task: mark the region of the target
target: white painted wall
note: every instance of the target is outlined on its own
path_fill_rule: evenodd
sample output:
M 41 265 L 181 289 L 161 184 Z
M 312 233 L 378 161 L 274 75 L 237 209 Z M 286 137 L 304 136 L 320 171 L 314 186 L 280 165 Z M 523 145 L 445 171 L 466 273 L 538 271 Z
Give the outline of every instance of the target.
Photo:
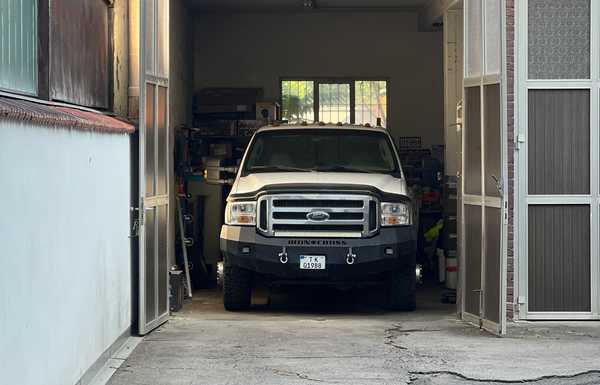
M 391 118 L 390 125 L 393 136 L 422 136 L 425 146 L 444 143 L 443 39 L 441 32 L 417 32 L 418 15 L 414 13 L 388 12 L 322 12 L 276 13 L 198 14 L 193 17 L 195 32 L 194 86 L 196 91 L 204 87 L 264 87 L 266 99 L 279 99 L 279 81 L 281 77 L 381 77 L 390 79 Z
M 76 383 L 84 373 L 115 340 L 129 328 L 131 321 L 131 265 L 129 235 L 130 164 L 129 157 L 129 136 L 124 134 L 105 134 L 36 126 L 0 120 L 0 384 L 71 385 Z

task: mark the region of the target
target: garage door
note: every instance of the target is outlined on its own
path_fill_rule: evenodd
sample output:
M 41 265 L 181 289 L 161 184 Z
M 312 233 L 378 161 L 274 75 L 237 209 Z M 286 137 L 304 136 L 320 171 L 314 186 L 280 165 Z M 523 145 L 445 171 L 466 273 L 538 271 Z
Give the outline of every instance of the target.
M 167 320 L 169 314 L 168 263 L 170 218 L 169 213 L 169 144 L 168 103 L 169 71 L 168 67 L 169 55 L 168 13 L 169 5 L 168 0 L 140 0 L 140 104 L 139 108 L 140 178 L 140 215 L 139 304 L 139 332 L 144 335 Z
M 520 29 L 523 33 L 520 39 L 519 59 L 524 63 L 519 75 L 519 108 L 522 125 L 519 135 L 519 182 L 522 208 L 519 220 L 522 229 L 520 253 L 521 259 L 519 289 L 520 317 L 528 319 L 583 319 L 598 318 L 598 302 L 593 300 L 598 284 L 598 238 L 600 216 L 599 157 L 599 121 L 600 67 L 598 61 L 600 30 L 598 0 L 528 0 L 519 3 Z
M 503 155 L 502 106 L 501 59 L 502 14 L 499 0 L 466 0 L 464 4 L 465 50 L 465 61 L 463 131 L 463 156 L 462 177 L 460 245 L 461 249 L 461 299 L 460 310 L 462 318 L 492 332 L 500 334 L 505 332 L 505 270 L 502 250 L 505 216 Z

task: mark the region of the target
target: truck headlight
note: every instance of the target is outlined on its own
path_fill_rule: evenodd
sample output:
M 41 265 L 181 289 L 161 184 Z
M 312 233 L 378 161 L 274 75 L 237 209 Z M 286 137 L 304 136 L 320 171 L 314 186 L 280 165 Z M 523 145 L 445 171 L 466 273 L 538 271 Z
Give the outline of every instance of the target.
M 227 225 L 256 226 L 256 202 L 231 202 L 226 205 L 225 214 L 225 222 Z
M 412 225 L 412 217 L 410 207 L 410 205 L 403 203 L 393 203 L 381 202 L 381 226 L 393 226 Z

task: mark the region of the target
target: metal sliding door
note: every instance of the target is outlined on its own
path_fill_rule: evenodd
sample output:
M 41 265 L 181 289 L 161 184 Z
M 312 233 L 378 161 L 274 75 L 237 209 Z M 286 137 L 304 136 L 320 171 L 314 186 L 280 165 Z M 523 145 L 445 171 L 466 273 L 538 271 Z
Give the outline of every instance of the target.
M 520 319 L 590 319 L 598 317 L 598 307 L 595 299 L 598 288 L 598 245 L 600 190 L 598 185 L 599 155 L 598 118 L 600 85 L 599 55 L 600 51 L 600 3 L 596 0 L 528 0 L 519 3 L 518 16 L 519 37 L 518 42 L 519 61 L 523 64 L 519 74 L 519 114 L 522 130 L 519 134 L 519 177 L 521 214 L 518 221 L 522 229 L 519 249 L 521 257 L 519 288 Z
M 168 265 L 170 216 L 169 215 L 169 175 L 170 171 L 169 151 L 168 96 L 169 78 L 168 15 L 169 5 L 168 0 L 140 0 L 140 105 L 139 109 L 140 155 L 140 213 L 139 330 L 140 334 L 146 334 L 167 320 L 169 313 Z
M 506 170 L 504 166 L 505 152 L 505 134 L 502 128 L 505 120 L 503 116 L 502 55 L 502 9 L 504 2 L 496 0 L 465 0 L 464 6 L 465 56 L 463 139 L 463 153 L 461 187 L 461 215 L 460 238 L 461 256 L 461 312 L 462 318 L 494 333 L 501 334 L 505 332 L 505 305 L 506 277 L 504 244 L 506 205 L 503 194 Z

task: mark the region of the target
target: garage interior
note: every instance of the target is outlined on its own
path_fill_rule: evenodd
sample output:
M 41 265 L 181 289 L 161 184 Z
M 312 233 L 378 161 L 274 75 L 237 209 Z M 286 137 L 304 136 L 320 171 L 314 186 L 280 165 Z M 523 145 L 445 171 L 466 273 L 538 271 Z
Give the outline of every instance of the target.
M 174 159 L 171 211 L 176 212 L 170 238 L 175 252 L 170 258 L 171 310 L 176 311 L 190 304 L 214 303 L 219 298 L 219 236 L 225 204 L 238 165 L 251 136 L 257 128 L 274 122 L 309 123 L 315 122 L 381 125 L 389 130 L 401 155 L 403 170 L 418 207 L 418 262 L 424 277 L 417 296 L 417 309 L 437 303 L 455 304 L 459 275 L 457 269 L 457 171 L 461 168 L 460 102 L 462 98 L 462 5 L 458 1 L 444 16 L 429 20 L 421 12 L 428 1 L 366 0 L 275 0 L 255 2 L 236 0 L 188 0 L 170 8 L 170 118 Z M 253 299 L 257 304 L 271 303 L 273 293 L 261 287 Z M 340 293 L 342 300 L 352 307 L 354 296 Z M 328 296 L 329 302 L 318 306 L 335 306 L 336 296 Z M 295 294 L 289 291 L 284 303 L 294 301 Z M 444 305 L 450 314 L 457 308 L 453 305 Z

